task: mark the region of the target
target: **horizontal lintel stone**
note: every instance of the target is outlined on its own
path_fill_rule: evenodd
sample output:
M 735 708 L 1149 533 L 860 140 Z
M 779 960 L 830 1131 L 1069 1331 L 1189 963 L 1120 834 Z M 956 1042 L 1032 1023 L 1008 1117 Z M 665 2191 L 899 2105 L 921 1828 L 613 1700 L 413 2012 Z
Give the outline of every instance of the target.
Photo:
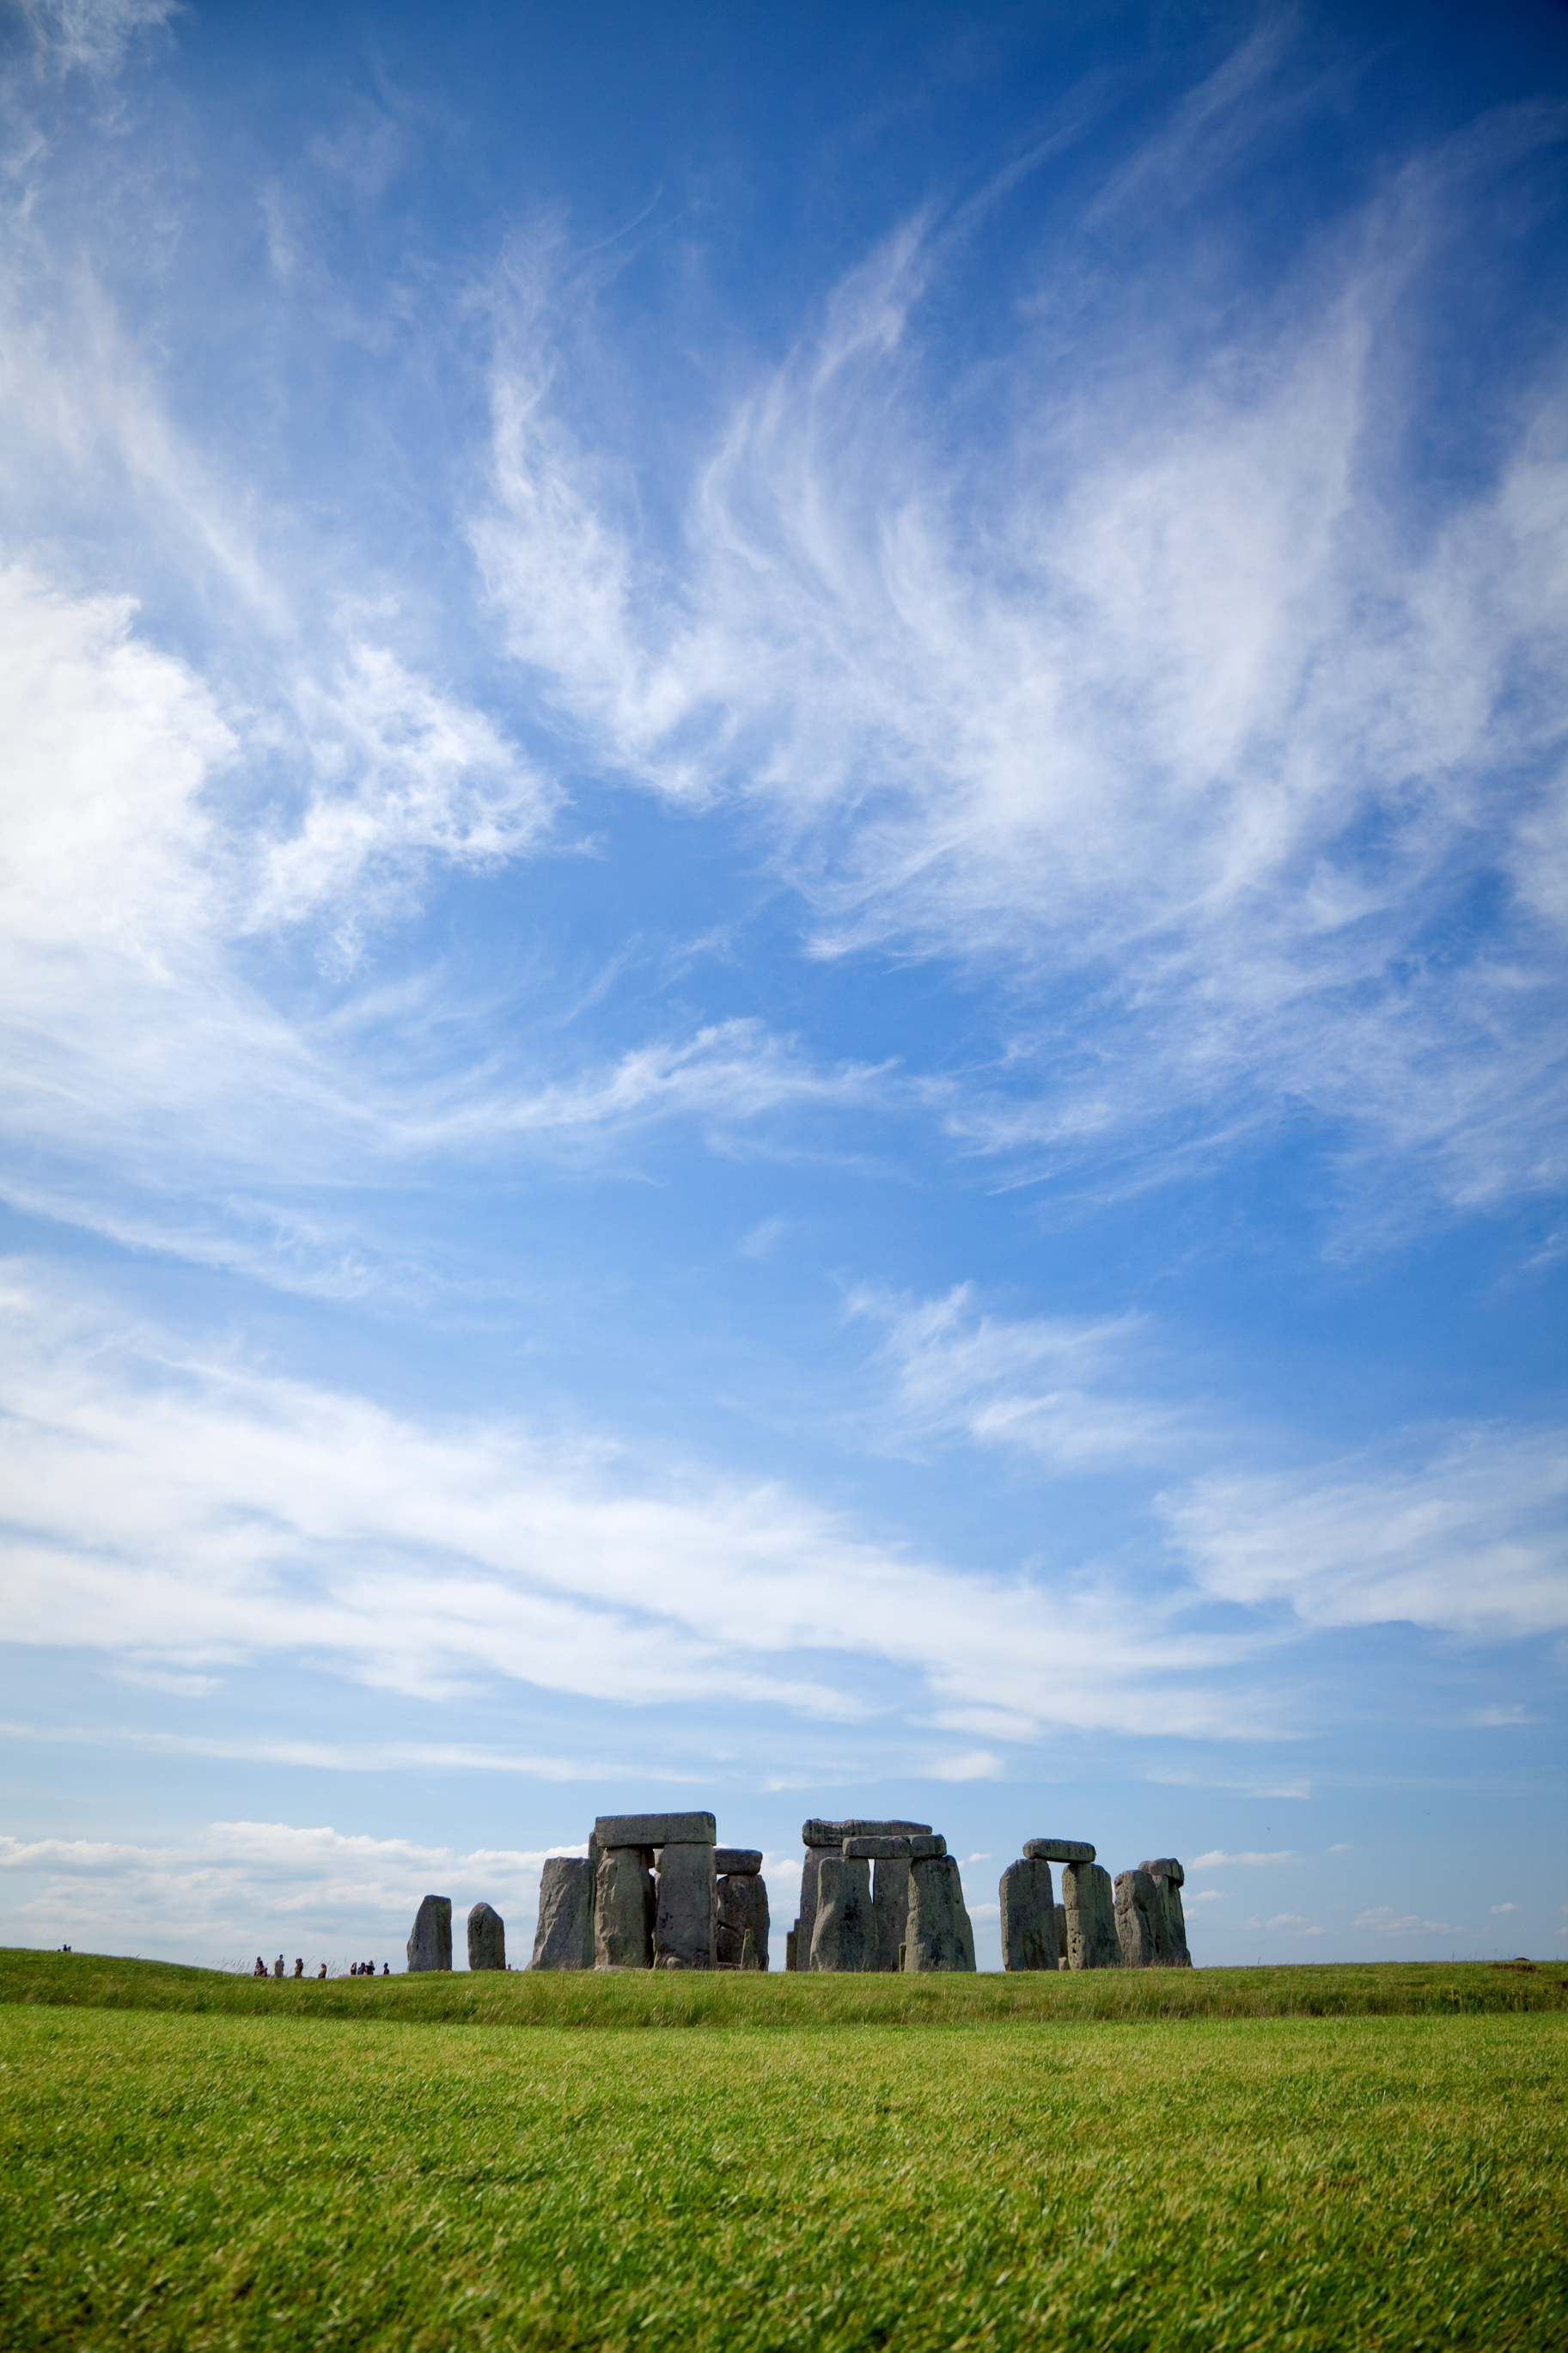
M 840 1849 L 847 1837 L 866 1837 L 929 1836 L 932 1831 L 930 1823 L 901 1820 L 854 1818 L 835 1821 L 812 1818 L 803 1824 L 802 1838 L 805 1847 Z
M 750 1875 L 761 1873 L 763 1862 L 763 1851 L 720 1846 L 715 1849 L 714 1862 L 716 1873 L 720 1875 Z
M 652 1848 L 679 1844 L 712 1845 L 716 1842 L 716 1818 L 710 1812 L 691 1812 L 597 1817 L 595 1828 L 595 1837 L 601 1850 L 627 1847 Z
M 1058 1838 L 1037 1838 L 1026 1841 L 1023 1851 L 1025 1859 L 1079 1864 L 1094 1862 L 1096 1855 L 1095 1846 L 1090 1842 Z
M 902 1859 L 918 1860 L 943 1856 L 946 1852 L 945 1838 L 940 1834 L 879 1835 L 864 1834 L 846 1838 L 842 1851 L 847 1859 L 895 1860 Z

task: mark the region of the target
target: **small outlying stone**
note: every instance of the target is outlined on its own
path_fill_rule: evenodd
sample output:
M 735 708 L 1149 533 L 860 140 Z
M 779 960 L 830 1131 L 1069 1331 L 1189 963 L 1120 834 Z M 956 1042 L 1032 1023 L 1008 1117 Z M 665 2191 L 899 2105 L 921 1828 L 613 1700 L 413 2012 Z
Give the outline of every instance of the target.
M 716 1818 L 707 1811 L 600 1817 L 595 1820 L 595 1836 L 600 1850 L 628 1847 L 655 1848 L 678 1844 L 713 1845 L 716 1841 Z
M 504 1920 L 488 1903 L 481 1902 L 471 1908 L 468 1917 L 468 1952 L 469 1970 L 506 1970 Z
M 1082 1862 L 1065 1865 L 1062 1875 L 1068 1964 L 1074 1969 L 1121 1967 L 1122 1955 L 1117 1929 L 1112 1885 L 1109 1873 L 1096 1862 Z
M 657 1863 L 654 1968 L 712 1969 L 715 1958 L 716 1883 L 712 1843 L 667 1841 L 660 1850 Z
M 428 1894 L 421 1902 L 406 1947 L 407 1967 L 410 1973 L 452 1970 L 451 1899 Z
M 910 1971 L 974 1971 L 975 1964 L 973 1930 L 963 1897 L 960 1867 L 954 1856 L 922 1858 L 910 1865 L 910 1900 L 905 1939 L 905 1969 Z
M 1061 1863 L 1092 1863 L 1096 1857 L 1096 1847 L 1090 1842 L 1058 1838 L 1037 1838 L 1025 1841 L 1023 1851 L 1025 1859 Z
M 594 1965 L 596 1968 L 647 1968 L 652 1966 L 655 1894 L 649 1851 L 634 1845 L 608 1847 L 600 1856 L 595 1877 L 593 1917 Z
M 769 1941 L 770 1921 L 766 1885 L 759 1873 L 733 1873 L 718 1878 L 716 1887 L 716 1963 L 721 1967 L 746 1968 L 745 1948 L 749 1940 L 753 1957 L 750 1966 L 765 1970 L 769 1966 Z
M 718 1876 L 755 1874 L 763 1871 L 763 1851 L 716 1846 L 714 1859 L 715 1870 Z
M 865 1860 L 825 1852 L 819 1864 L 818 1896 L 808 1967 L 814 1971 L 850 1973 L 863 1971 L 874 1951 L 872 1901 L 869 1863 Z
M 1048 1861 L 1027 1857 L 1006 1867 L 999 1884 L 1003 1965 L 1005 1971 L 1056 1970 L 1058 1957 L 1054 1891 Z

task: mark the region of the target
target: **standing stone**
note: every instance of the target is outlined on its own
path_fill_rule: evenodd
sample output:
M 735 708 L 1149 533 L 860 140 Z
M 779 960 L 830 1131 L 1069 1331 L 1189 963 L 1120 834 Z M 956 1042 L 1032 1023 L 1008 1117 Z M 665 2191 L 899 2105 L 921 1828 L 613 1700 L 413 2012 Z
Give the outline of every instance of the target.
M 1184 1882 L 1184 1871 L 1177 1859 L 1168 1857 L 1145 1862 L 1139 1867 L 1152 1877 L 1160 1896 L 1164 1923 L 1165 1966 L 1189 1968 L 1193 1966 L 1185 1928 L 1184 1909 L 1180 1890 Z
M 479 1903 L 472 1907 L 468 1917 L 468 1951 L 469 1970 L 506 1970 L 504 1921 L 488 1903 Z
M 787 1973 L 796 1973 L 798 1966 L 797 1958 L 799 1926 L 798 1919 L 785 1934 L 785 1951 L 784 1968 Z
M 808 1968 L 818 1901 L 818 1876 L 823 1850 L 808 1844 L 803 1867 L 799 1914 L 796 1921 L 798 1966 Z
M 637 1846 L 605 1848 L 598 1863 L 593 1912 L 594 1965 L 596 1968 L 648 1968 L 653 1959 L 652 1923 L 653 1886 L 647 1851 Z
M 452 1970 L 451 1899 L 428 1894 L 421 1902 L 406 1947 L 407 1967 L 410 1973 Z
M 1130 1968 L 1152 1968 L 1164 1964 L 1163 1911 L 1159 1891 L 1150 1874 L 1142 1868 L 1119 1873 L 1115 1883 L 1114 1914 L 1123 1966 Z
M 716 1882 L 713 1844 L 710 1843 L 666 1843 L 659 1851 L 657 1868 L 657 1896 L 653 1966 L 657 1968 L 711 1969 L 715 1960 Z
M 530 1967 L 533 1969 L 583 1969 L 593 1966 L 594 1866 L 590 1860 L 573 1857 L 550 1857 L 542 1864 L 536 1933 Z
M 904 1965 L 907 1972 L 973 1971 L 975 1966 L 973 1930 L 963 1900 L 959 1864 L 953 1856 L 924 1857 L 911 1863 Z
M 1058 1968 L 1065 1970 L 1068 1966 L 1067 1919 L 1065 1904 L 1059 1901 L 1055 1907 L 1058 1959 Z
M 875 1948 L 869 1863 L 864 1859 L 824 1852 L 819 1867 L 818 1900 L 809 1960 L 811 1970 L 849 1974 L 865 1969 Z
M 1062 1877 L 1068 1964 L 1073 1969 L 1120 1967 L 1123 1958 L 1116 1923 L 1112 1885 L 1109 1873 L 1099 1863 L 1079 1863 L 1064 1866 Z
M 759 1872 L 728 1873 L 716 1879 L 716 1958 L 718 1967 L 745 1967 L 744 1947 L 748 1936 L 752 1939 L 752 1966 L 764 1970 L 768 1968 L 770 1919 L 766 1886 Z
M 1054 1891 L 1048 1861 L 1026 1857 L 1009 1865 L 1002 1875 L 999 1888 L 1004 1968 L 1009 1972 L 1057 1968 L 1058 1956 Z
M 877 1972 L 898 1972 L 900 1948 L 905 1940 L 910 1897 L 910 1862 L 907 1856 L 879 1857 L 874 1864 L 872 1908 L 873 1930 L 873 1952 L 865 1966 Z

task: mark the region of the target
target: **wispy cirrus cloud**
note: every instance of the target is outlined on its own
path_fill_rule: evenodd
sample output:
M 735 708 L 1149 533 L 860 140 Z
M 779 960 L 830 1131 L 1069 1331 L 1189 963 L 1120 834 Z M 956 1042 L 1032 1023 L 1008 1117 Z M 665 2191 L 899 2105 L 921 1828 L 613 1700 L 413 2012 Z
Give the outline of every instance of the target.
M 1491 472 L 1416 522 L 1386 427 L 1423 399 L 1403 350 L 1436 297 L 1430 257 L 1479 182 L 1527 170 L 1554 123 L 1527 108 L 1406 167 L 1255 317 L 1246 346 L 1220 341 L 1195 361 L 1138 310 L 1136 332 L 1082 255 L 1037 289 L 1033 316 L 1078 321 L 1073 392 L 1022 328 L 986 376 L 1009 387 L 999 414 L 976 386 L 938 385 L 922 344 L 941 319 L 945 257 L 929 219 L 910 221 L 846 280 L 792 352 L 738 400 L 690 483 L 679 546 L 653 554 L 626 526 L 621 473 L 569 423 L 579 320 L 567 333 L 548 239 L 512 276 L 494 392 L 493 495 L 473 541 L 510 642 L 548 705 L 628 777 L 681 801 L 740 800 L 772 827 L 778 860 L 811 902 L 822 955 L 888 945 L 1012 972 L 1016 992 L 1005 1064 L 988 1100 L 983 1073 L 948 1109 L 954 1134 L 979 1150 L 1054 1155 L 1154 1149 L 1310 1113 L 1356 1155 L 1420 1166 L 1450 1199 L 1473 1203 L 1552 1180 L 1563 1096 L 1559 847 L 1564 719 L 1556 683 L 1568 653 L 1568 489 L 1561 374 L 1547 368 L 1499 424 Z M 1253 45 L 1223 108 L 1177 110 L 1186 147 L 1233 132 L 1282 63 L 1278 40 Z M 1504 917 L 1481 947 L 1457 953 L 1471 897 L 1502 887 Z

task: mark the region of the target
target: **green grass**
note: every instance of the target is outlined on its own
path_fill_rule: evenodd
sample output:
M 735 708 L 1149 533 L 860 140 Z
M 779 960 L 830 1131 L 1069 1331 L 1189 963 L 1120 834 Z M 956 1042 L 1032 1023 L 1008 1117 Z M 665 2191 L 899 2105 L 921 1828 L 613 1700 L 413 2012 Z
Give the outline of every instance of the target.
M 1299 1984 L 1279 1992 L 1293 2011 L 1096 2016 L 1083 2003 L 1090 1980 L 876 1981 L 542 1979 L 260 1985 L 85 1957 L 8 1956 L 0 1978 L 0 2342 L 29 2347 L 419 2348 L 584 2346 L 755 2353 L 770 2348 L 1049 2347 L 1052 2350 L 1561 2346 L 1568 2306 L 1564 2162 L 1568 2017 L 1419 1997 L 1413 1971 L 1201 1972 L 1261 2006 L 1267 1978 L 1313 1978 L 1362 2014 L 1305 2015 Z M 1489 1974 L 1499 1987 L 1563 1999 L 1561 1969 Z M 492 2023 L 441 2013 L 483 1993 Z M 1454 1969 L 1426 1973 L 1430 1993 L 1472 1982 Z M 1386 1978 L 1384 2015 L 1370 2008 L 1373 1975 Z M 1024 1987 L 1011 2016 L 986 2006 Z

